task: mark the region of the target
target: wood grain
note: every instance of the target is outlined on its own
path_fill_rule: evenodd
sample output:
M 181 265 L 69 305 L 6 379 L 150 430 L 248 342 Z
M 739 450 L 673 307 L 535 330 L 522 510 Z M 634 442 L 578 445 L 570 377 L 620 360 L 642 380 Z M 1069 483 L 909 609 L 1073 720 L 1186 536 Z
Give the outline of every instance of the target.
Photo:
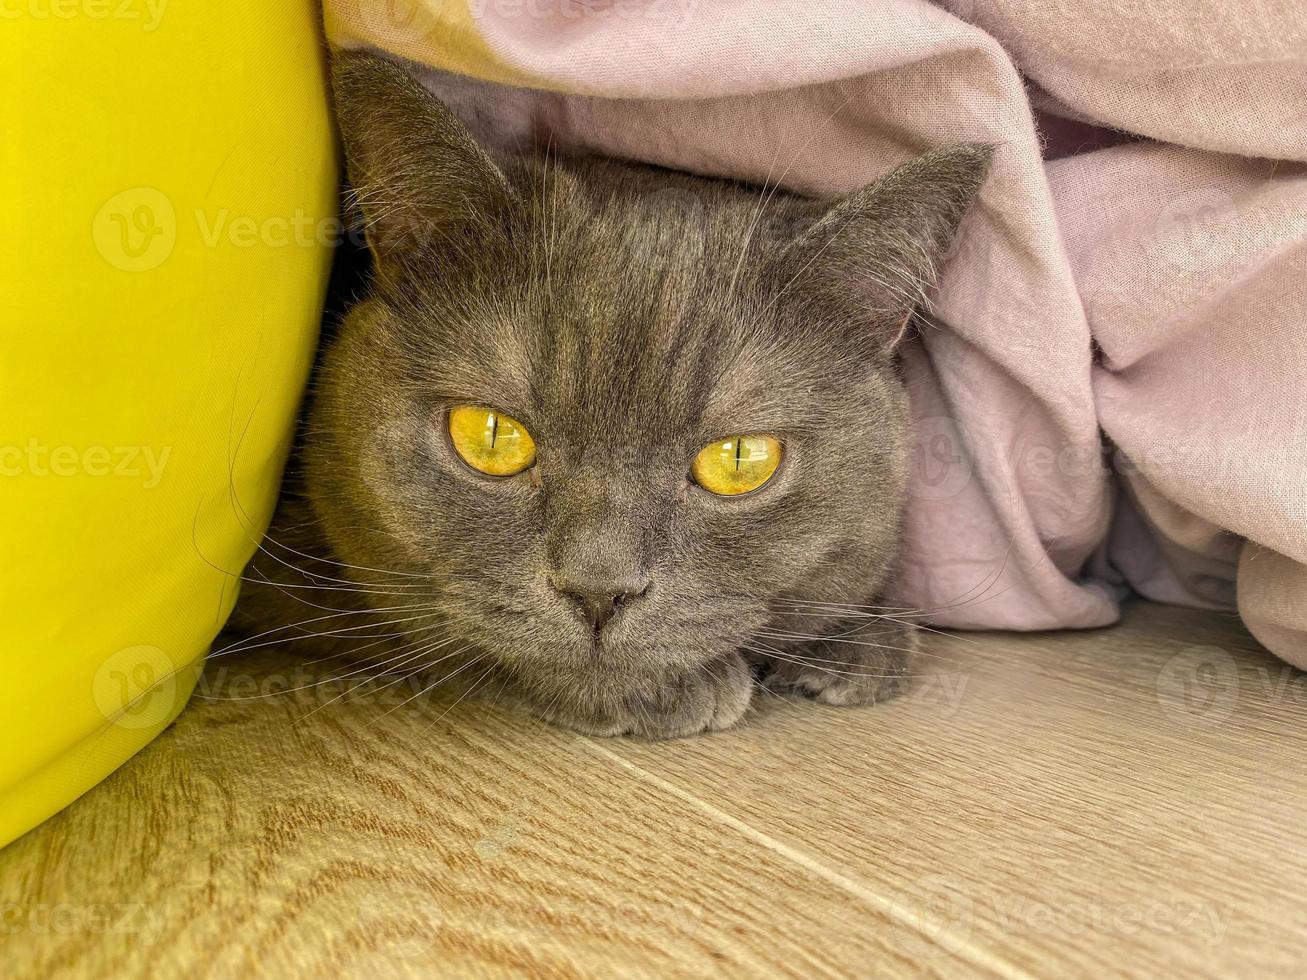
M 346 699 L 327 665 L 302 666 L 286 652 L 214 663 L 195 702 L 159 740 L 67 811 L 0 852 L 0 942 L 5 976 L 595 976 L 1036 976 L 1300 974 L 1307 957 L 1307 853 L 1299 828 L 1307 794 L 1307 679 L 1263 652 L 1231 618 L 1139 604 L 1116 629 L 1082 634 L 937 637 L 909 696 L 877 709 L 834 709 L 767 699 L 744 729 L 669 744 L 591 739 L 555 730 L 486 705 L 435 700 L 406 687 L 365 686 Z

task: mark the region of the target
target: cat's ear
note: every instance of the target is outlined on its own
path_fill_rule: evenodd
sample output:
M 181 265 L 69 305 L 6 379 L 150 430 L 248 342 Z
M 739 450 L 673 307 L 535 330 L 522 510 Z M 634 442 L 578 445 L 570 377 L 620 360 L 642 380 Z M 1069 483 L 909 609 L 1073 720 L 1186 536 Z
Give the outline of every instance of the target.
M 853 336 L 871 356 L 889 357 L 902 336 L 913 311 L 921 305 L 936 277 L 938 265 L 989 172 L 994 147 L 970 142 L 932 151 L 896 169 L 886 177 L 835 202 L 782 253 L 778 275 L 780 284 L 822 309 L 835 311 L 837 317 L 854 331 Z
M 479 249 L 502 232 L 514 197 L 504 176 L 455 115 L 399 65 L 366 52 L 339 52 L 333 57 L 332 76 L 335 107 L 355 202 L 364 222 L 367 241 L 382 281 L 400 281 L 437 245 L 442 256 L 450 260 Z

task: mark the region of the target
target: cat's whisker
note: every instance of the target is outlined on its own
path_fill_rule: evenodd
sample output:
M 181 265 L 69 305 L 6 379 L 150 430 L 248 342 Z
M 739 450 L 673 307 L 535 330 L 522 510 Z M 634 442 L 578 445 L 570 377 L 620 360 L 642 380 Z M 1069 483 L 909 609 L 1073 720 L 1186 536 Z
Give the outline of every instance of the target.
M 901 614 L 877 613 L 832 607 L 813 607 L 805 605 L 786 606 L 773 609 L 773 617 L 793 617 L 844 621 L 854 624 L 854 628 L 859 628 L 856 624 L 871 626 L 879 624 L 889 624 L 908 629 L 928 629 L 925 625 Z
M 778 596 L 764 601 L 776 604 L 785 604 L 844 609 L 860 611 L 886 611 L 898 615 L 906 615 L 920 611 L 912 607 L 855 603 L 849 602 Z
M 903 614 L 892 614 L 864 611 L 872 609 L 899 608 L 880 606 L 859 606 L 855 604 L 777 598 L 766 601 L 782 606 L 789 605 L 789 608 L 774 610 L 774 616 L 791 616 L 805 618 L 824 618 L 834 620 L 852 620 L 866 622 L 863 626 L 853 625 L 844 633 L 848 635 L 883 625 L 886 630 L 897 629 L 927 632 L 952 638 L 962 642 L 973 643 L 977 641 L 903 618 Z M 802 611 L 813 605 L 820 607 L 818 612 Z M 714 596 L 718 600 L 737 598 L 734 596 Z M 763 604 L 764 600 L 758 599 L 759 604 Z
M 773 169 L 780 156 L 781 146 L 779 142 L 768 168 L 767 174 L 760 188 L 759 201 L 752 215 L 740 252 L 727 288 L 727 297 L 733 297 L 736 291 L 740 274 L 757 225 L 775 189 L 784 177 L 779 178 L 776 185 L 769 192 L 768 187 Z
M 765 656 L 812 664 L 827 664 L 852 668 L 869 676 L 907 676 L 904 671 L 897 669 L 886 670 L 870 664 L 810 656 L 800 651 L 778 650 L 768 644 L 757 644 L 761 648 L 751 651 Z M 885 649 L 901 652 L 894 648 Z M 916 676 L 927 676 L 925 673 Z
M 817 615 L 852 619 L 875 620 L 894 618 L 900 620 L 911 619 L 914 615 L 913 611 L 876 611 L 890 607 L 870 607 L 858 608 L 849 604 L 821 603 L 809 600 L 799 601 L 775 599 L 768 602 L 776 613 L 790 615 Z
M 358 633 L 351 630 L 370 629 L 377 627 L 375 623 L 366 623 L 358 626 L 331 631 L 309 632 L 290 636 L 274 638 L 263 642 L 239 646 L 217 654 L 210 655 L 210 661 L 219 657 L 238 655 L 261 649 L 275 648 L 306 640 L 386 640 L 390 639 L 399 640 L 407 634 L 403 631 Z
M 545 232 L 546 242 L 545 252 L 547 273 L 546 280 L 551 303 L 554 298 L 554 286 L 552 274 L 554 249 L 557 235 L 557 191 L 549 195 L 549 185 L 547 180 L 549 157 L 549 153 L 553 140 L 553 133 L 551 129 L 546 147 L 544 166 L 542 170 L 542 190 L 541 209 L 543 215 L 545 195 L 549 197 L 550 205 L 550 221 Z
M 835 611 L 820 611 L 816 612 L 804 611 L 799 607 L 780 612 L 782 616 L 806 619 L 825 619 L 841 621 L 853 620 L 853 624 L 845 630 L 828 635 L 834 636 L 853 635 L 879 628 L 887 632 L 904 630 L 929 633 L 954 639 L 960 642 L 975 644 L 976 640 L 921 623 L 885 614 L 853 614 Z
M 475 692 L 481 685 L 485 678 L 491 674 L 495 668 L 493 661 L 488 668 L 450 705 L 428 725 L 424 732 L 429 731 L 465 699 Z M 469 662 L 475 663 L 482 658 Z
M 375 594 L 420 595 L 419 589 L 431 589 L 434 584 L 426 576 L 422 576 L 424 582 L 407 585 L 391 583 L 371 583 L 339 578 L 309 571 L 291 563 L 274 554 L 260 542 L 256 548 L 279 565 L 289 569 L 310 582 L 310 587 L 323 591 L 332 590 L 370 592 Z M 211 562 L 200 552 L 196 541 L 196 552 L 204 562 L 230 579 L 245 580 L 241 573 L 234 573 Z M 267 579 L 263 584 L 278 584 L 261 569 L 257 569 Z M 304 555 L 312 561 L 323 561 L 312 556 Z M 286 583 L 280 583 L 289 587 L 299 587 Z
M 883 671 L 878 671 L 868 668 L 861 668 L 855 671 L 844 671 L 820 666 L 810 661 L 789 657 L 774 651 L 752 650 L 752 652 L 798 666 L 809 668 L 833 676 L 863 678 L 906 677 L 905 673 L 898 671 L 889 672 Z
M 704 593 L 700 598 L 712 600 L 746 600 L 761 606 L 776 604 L 797 604 L 869 611 L 888 611 L 898 615 L 906 615 L 921 611 L 910 607 L 805 598 L 794 596 L 779 595 L 766 597 L 747 592 L 735 593 Z
M 344 653 L 334 650 L 321 657 L 301 662 L 298 666 L 305 667 L 313 666 L 331 661 L 340 660 L 347 657 L 353 660 L 359 657 L 362 652 L 397 639 L 395 635 L 386 635 L 359 646 L 354 647 Z M 408 637 L 412 634 L 423 633 L 436 627 L 417 627 L 400 636 Z M 365 658 L 369 663 L 374 662 L 375 658 Z
M 209 654 L 210 658 L 233 652 L 239 652 L 238 648 L 251 641 L 261 639 L 286 630 L 292 630 L 345 616 L 410 611 L 420 607 L 406 605 L 369 609 L 345 610 L 296 622 L 281 625 L 241 638 L 228 646 Z
M 258 643 L 250 643 L 246 639 L 209 655 L 209 659 L 247 652 L 252 650 L 288 644 L 304 640 L 334 638 L 361 639 L 399 637 L 406 635 L 406 631 L 401 630 L 393 633 L 353 633 L 352 631 L 366 629 L 381 629 L 403 623 L 429 619 L 433 616 L 430 610 L 415 616 L 392 619 L 380 623 L 371 621 L 328 631 L 314 631 L 274 638 Z M 294 627 L 278 627 L 279 630 Z
M 760 202 L 750 222 L 728 289 L 728 296 L 734 296 L 747 252 L 765 208 L 782 185 L 786 177 L 803 153 L 834 119 L 859 93 L 852 92 L 815 127 L 801 146 L 794 152 L 784 170 L 768 191 L 768 185 L 771 181 L 771 173 L 780 154 L 781 148 L 779 144 L 770 164 L 760 192 Z
M 873 628 L 884 623 L 888 623 L 905 630 L 928 633 L 971 645 L 979 645 L 978 641 L 970 637 L 921 623 L 885 616 L 871 617 L 868 626 L 855 627 L 845 635 L 855 635 L 860 630 Z M 786 614 L 806 618 L 831 618 L 842 619 L 847 617 L 837 613 L 811 613 L 793 612 Z
M 389 587 L 350 586 L 309 582 L 304 584 L 279 581 L 270 577 L 262 567 L 256 566 L 251 570 L 263 577 L 255 579 L 248 576 L 225 573 L 235 580 L 255 584 L 276 586 L 283 589 L 330 593 L 347 593 L 382 596 L 398 596 L 420 598 L 438 596 L 440 591 L 429 586 L 427 591 L 412 591 Z M 315 576 L 312 572 L 302 571 L 303 577 L 311 579 Z
M 283 543 L 271 534 L 265 534 L 263 540 L 280 549 L 312 562 L 330 565 L 340 568 L 403 579 L 416 579 L 418 582 L 408 583 L 399 581 L 391 582 L 361 582 L 356 579 L 331 579 L 352 584 L 371 584 L 380 587 L 396 588 L 421 587 L 429 585 L 429 576 L 423 573 L 354 564 L 301 551 Z M 384 534 L 389 533 L 366 528 L 373 533 Z M 332 578 L 321 573 L 312 573 L 328 579 Z M 285 531 L 298 529 L 293 527 L 281 529 Z M 400 540 L 397 536 L 391 534 L 390 537 Z
M 810 668 L 837 676 L 860 677 L 879 680 L 884 679 L 919 680 L 941 676 L 941 672 L 915 672 L 908 670 L 891 669 L 885 670 L 866 665 L 798 656 L 791 657 L 781 652 L 766 648 L 751 651 L 758 655 Z M 853 667 L 853 671 L 842 671 L 824 668 L 821 664 L 832 664 Z
M 266 580 L 256 580 L 262 584 L 272 587 L 292 601 L 302 606 L 327 612 L 343 613 L 351 611 L 350 607 L 346 609 L 336 605 L 327 605 L 313 601 L 302 594 L 288 591 L 278 583 Z M 363 607 L 358 611 L 366 611 L 367 607 Z M 318 593 L 309 593 L 315 595 Z
M 367 723 L 368 728 L 379 722 L 387 716 L 411 703 L 418 698 L 428 693 L 472 663 L 476 663 L 482 657 L 477 657 L 448 674 L 441 677 L 429 685 L 422 685 L 417 692 L 411 695 L 399 704 L 392 707 Z M 472 649 L 472 645 L 468 644 L 411 673 L 406 676 L 405 680 L 419 675 L 444 661 L 460 655 Z
M 423 696 L 440 685 L 445 683 L 461 672 L 484 660 L 487 654 L 480 654 L 455 669 L 424 688 L 408 699 L 402 704 L 407 704 L 416 698 Z M 432 726 L 467 696 L 471 689 L 469 689 L 456 701 L 431 723 L 424 731 L 429 731 Z M 485 672 L 489 674 L 489 669 Z M 482 679 L 485 674 L 481 675 Z
M 919 651 L 911 647 L 903 647 L 880 643 L 872 641 L 848 639 L 829 635 L 792 633 L 761 630 L 756 635 L 767 638 L 788 641 L 813 642 L 831 642 L 907 653 L 915 655 L 928 657 L 933 655 L 928 652 Z
M 270 693 L 245 696 L 236 696 L 226 697 L 197 694 L 200 699 L 210 701 L 238 702 L 269 699 L 314 689 L 330 683 L 334 683 L 370 670 L 374 670 L 407 656 L 402 652 L 395 657 L 378 664 L 368 663 L 344 674 L 320 679 L 311 683 Z
M 999 566 L 973 587 L 965 591 L 953 602 L 926 608 L 908 609 L 904 607 L 891 607 L 842 602 L 829 602 L 818 600 L 783 598 L 769 600 L 774 603 L 825 606 L 838 609 L 876 610 L 889 609 L 894 610 L 894 615 L 906 618 L 924 618 L 944 612 L 964 607 L 979 601 L 988 601 L 1006 592 L 1007 588 L 991 595 L 985 595 L 1001 578 L 1012 549 L 1010 544 Z
M 469 622 L 471 618 L 446 611 L 432 609 L 430 613 L 436 620 L 428 624 L 409 627 L 394 633 L 375 634 L 378 638 L 370 643 L 355 647 L 346 652 L 333 651 L 320 658 L 303 662 L 306 666 L 348 656 L 354 658 L 362 651 L 384 643 L 388 640 L 401 638 L 411 640 L 422 634 L 428 634 L 438 630 L 446 631 L 441 635 L 435 636 L 432 642 L 439 647 L 462 638 L 453 631 L 457 624 Z M 361 634 L 357 636 L 344 636 L 332 637 L 336 641 L 370 638 L 373 634 Z M 427 607 L 416 607 L 402 606 L 393 608 L 397 610 L 409 610 Z M 374 625 L 381 627 L 392 624 L 383 621 Z M 232 649 L 231 653 L 242 653 L 244 649 Z M 243 640 L 233 646 L 237 646 L 247 641 Z
M 761 692 L 787 704 L 792 704 L 796 703 L 798 699 L 786 696 L 780 692 L 768 687 L 765 683 L 757 678 L 751 677 L 751 681 Z
M 397 594 L 405 594 L 433 588 L 434 584 L 429 574 L 403 573 L 409 578 L 415 581 L 374 581 L 368 576 L 358 577 L 340 577 L 309 569 L 293 563 L 289 563 L 277 556 L 269 554 L 265 549 L 264 553 L 280 564 L 293 570 L 306 579 L 315 580 L 314 587 L 324 589 L 333 587 L 352 588 L 393 591 Z M 371 571 L 364 566 L 354 566 L 341 563 L 334 563 L 342 568 Z M 316 563 L 326 563 L 328 560 L 313 556 L 306 556 L 308 561 Z M 267 540 L 276 547 L 285 547 L 272 539 Z
M 479 660 L 484 659 L 486 653 L 481 653 L 469 661 L 466 662 L 457 669 L 427 686 L 424 687 L 415 694 L 411 695 L 402 702 L 389 710 L 383 717 L 394 711 L 398 710 L 413 700 L 434 689 L 458 673 L 469 665 L 473 664 Z M 415 673 L 422 673 L 434 667 L 434 665 L 465 653 L 477 646 L 473 643 L 465 643 L 458 648 L 432 662 L 423 666 Z M 455 638 L 451 638 L 450 642 L 454 642 L 461 639 L 461 636 L 455 636 Z M 431 649 L 423 649 L 423 653 L 429 653 Z
M 233 450 L 230 443 L 231 431 L 229 426 L 228 441 L 228 492 L 229 500 L 243 532 L 259 551 L 283 565 L 301 574 L 306 574 L 303 570 L 285 561 L 265 547 L 264 542 L 269 541 L 284 550 L 306 559 L 345 568 L 382 574 L 397 574 L 420 579 L 426 578 L 420 575 L 354 565 L 336 560 L 317 557 L 290 547 L 276 540 L 269 530 L 256 537 L 252 535 L 255 525 L 241 503 L 235 487 L 235 463 L 255 414 L 252 410 Z M 356 584 L 348 580 L 333 579 L 329 576 L 322 577 L 348 585 Z M 193 542 L 196 541 L 196 529 L 194 521 L 192 530 Z M 196 521 L 199 515 L 197 510 Z
M 402 649 L 414 651 L 416 655 L 425 656 L 435 652 L 453 643 L 462 641 L 462 635 L 446 632 L 430 636 L 422 636 L 422 634 L 430 634 L 435 630 L 445 628 L 447 624 L 439 623 L 429 626 L 412 628 L 404 633 L 406 641 Z M 374 644 L 369 644 L 362 648 L 355 648 L 347 653 L 351 659 L 355 658 L 361 649 L 365 649 Z M 340 659 L 345 654 L 338 654 L 329 659 Z M 428 662 L 423 669 L 430 667 Z
M 802 611 L 812 604 L 816 604 L 815 600 L 780 599 L 767 600 L 779 604 L 793 603 L 790 608 L 773 611 L 772 621 L 781 616 L 790 616 L 800 618 L 822 618 L 835 621 L 854 620 L 846 629 L 828 633 L 800 634 L 807 639 L 825 638 L 834 639 L 845 636 L 866 635 L 869 631 L 880 629 L 887 633 L 905 631 L 920 631 L 948 637 L 965 643 L 976 644 L 974 640 L 919 623 L 904 619 L 897 615 L 861 611 L 853 608 L 854 604 L 823 602 L 818 612 Z M 766 631 L 774 627 L 764 624 L 755 635 L 766 635 Z M 729 594 L 711 597 L 720 600 L 740 598 Z M 924 657 L 935 656 L 928 651 L 914 651 L 916 655 Z M 866 609 L 891 607 L 865 606 Z M 759 604 L 765 604 L 764 600 L 758 599 Z
M 413 582 L 375 582 L 364 579 L 343 578 L 305 569 L 273 553 L 261 543 L 257 549 L 278 564 L 295 572 L 304 578 L 339 585 L 345 587 L 358 587 L 404 591 L 431 588 L 432 584 L 428 575 L 420 575 L 416 573 L 401 573 L 419 581 Z M 265 540 L 274 545 L 290 552 L 311 562 L 335 565 L 343 569 L 352 569 L 369 572 L 378 570 L 322 558 L 288 548 L 270 536 L 265 536 Z
M 319 710 L 349 696 L 369 682 L 377 681 L 388 675 L 408 668 L 444 644 L 436 643 L 424 645 L 401 656 L 401 662 L 388 661 L 384 664 L 388 669 L 374 676 L 364 678 L 346 690 L 301 716 L 296 722 L 302 722 Z M 455 651 L 431 661 L 423 662 L 417 669 L 405 672 L 387 683 L 376 688 L 377 692 L 383 691 L 412 678 L 446 660 L 458 655 L 461 651 Z

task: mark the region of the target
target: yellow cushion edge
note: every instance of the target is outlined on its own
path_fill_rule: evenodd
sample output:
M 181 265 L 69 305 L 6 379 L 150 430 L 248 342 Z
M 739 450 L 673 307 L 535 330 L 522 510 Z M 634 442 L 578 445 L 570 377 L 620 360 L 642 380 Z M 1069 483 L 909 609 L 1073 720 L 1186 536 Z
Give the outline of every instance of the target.
M 121 724 L 121 718 L 109 721 L 96 731 L 70 746 L 38 769 L 0 794 L 0 847 L 9 844 L 69 805 L 125 763 L 173 722 L 187 704 L 203 668 L 207 650 L 181 668 L 166 684 L 168 701 L 164 711 L 151 710 L 151 715 L 158 720 L 147 724 Z

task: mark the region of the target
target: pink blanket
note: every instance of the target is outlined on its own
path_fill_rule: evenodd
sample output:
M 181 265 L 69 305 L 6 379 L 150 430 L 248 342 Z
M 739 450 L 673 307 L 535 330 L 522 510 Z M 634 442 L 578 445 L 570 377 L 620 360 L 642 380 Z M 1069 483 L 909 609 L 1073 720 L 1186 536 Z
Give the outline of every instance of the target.
M 822 194 L 848 192 L 929 147 L 967 139 L 1000 144 L 994 172 L 960 237 L 932 303 L 938 323 L 907 346 L 919 446 L 908 515 L 900 599 L 949 626 L 1030 629 L 1111 624 L 1127 588 L 1159 600 L 1238 610 L 1256 637 L 1283 657 L 1307 668 L 1307 157 L 1307 7 L 1299 0 L 1157 0 L 1106 4 L 1082 0 L 949 0 L 948 9 L 917 0 L 328 0 L 327 25 L 333 44 L 384 49 L 420 64 L 420 77 L 485 135 L 510 140 L 551 138 L 557 145 Z

